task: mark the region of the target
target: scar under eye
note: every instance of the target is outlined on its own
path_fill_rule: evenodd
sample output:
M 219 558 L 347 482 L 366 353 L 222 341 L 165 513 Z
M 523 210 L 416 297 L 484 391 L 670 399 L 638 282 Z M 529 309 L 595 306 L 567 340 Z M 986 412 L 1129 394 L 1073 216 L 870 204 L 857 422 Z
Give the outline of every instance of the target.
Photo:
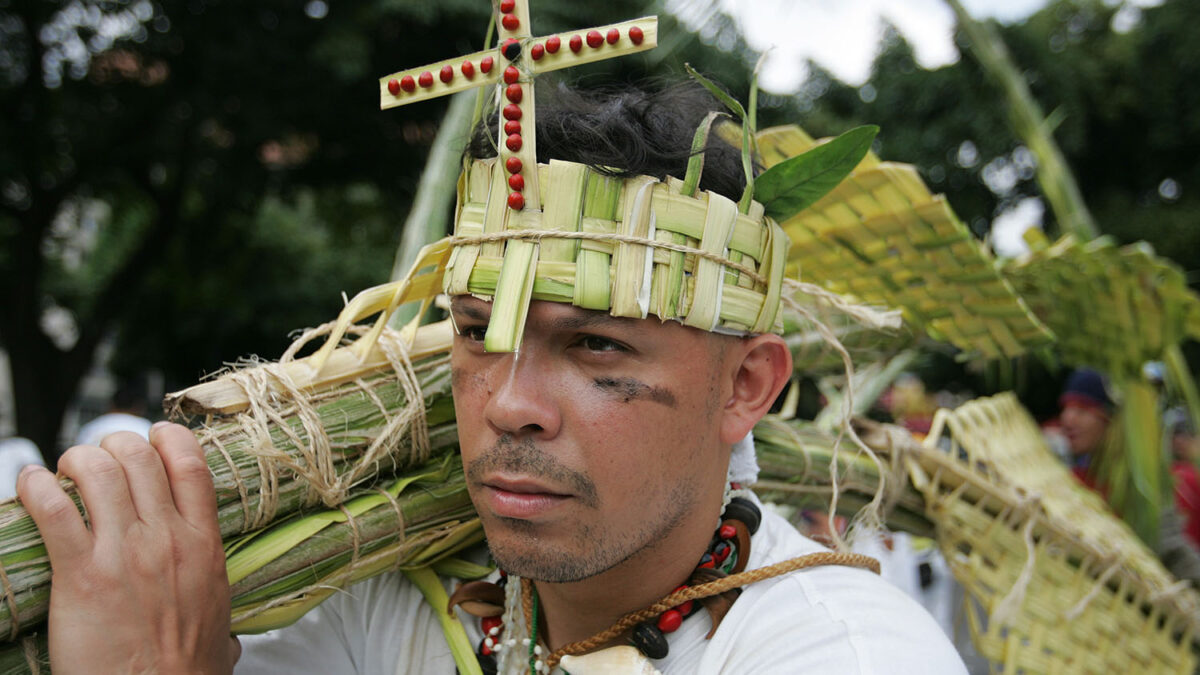
M 670 407 L 677 407 L 676 396 L 667 388 L 650 386 L 634 378 L 621 378 L 599 377 L 593 379 L 595 387 L 620 398 L 627 403 L 637 399 L 649 400 Z

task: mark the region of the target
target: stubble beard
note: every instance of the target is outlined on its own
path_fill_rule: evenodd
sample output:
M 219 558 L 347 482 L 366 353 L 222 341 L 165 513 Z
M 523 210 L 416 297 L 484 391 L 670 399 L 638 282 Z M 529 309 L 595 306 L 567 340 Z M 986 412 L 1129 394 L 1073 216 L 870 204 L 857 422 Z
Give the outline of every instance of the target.
M 593 482 L 585 475 L 563 466 L 552 456 L 538 449 L 531 439 L 516 441 L 506 434 L 495 445 L 465 468 L 468 486 L 475 491 L 482 487 L 481 478 L 490 469 L 500 468 L 554 481 L 573 487 L 579 506 L 596 517 L 578 522 L 574 530 L 568 533 L 547 531 L 546 526 L 519 519 L 481 515 L 491 554 L 499 567 L 510 574 L 541 582 L 564 583 L 581 581 L 613 569 L 663 540 L 678 527 L 697 502 L 697 487 L 683 480 L 658 493 L 667 493 L 653 513 L 649 513 L 636 529 L 623 528 L 606 520 Z

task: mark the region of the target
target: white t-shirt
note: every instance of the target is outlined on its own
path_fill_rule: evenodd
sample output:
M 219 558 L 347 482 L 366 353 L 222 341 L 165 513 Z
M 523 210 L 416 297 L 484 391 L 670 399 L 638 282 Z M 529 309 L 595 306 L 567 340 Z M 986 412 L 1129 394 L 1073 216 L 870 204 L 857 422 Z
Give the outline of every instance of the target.
M 776 675 L 802 673 L 846 675 L 958 675 L 967 673 L 958 655 L 938 625 L 921 606 L 891 584 L 867 570 L 840 566 L 812 567 L 746 586 L 711 640 L 704 639 L 711 626 L 707 612 L 701 611 L 688 618 L 679 630 L 669 635 L 670 654 L 652 664 L 666 675 Z M 291 626 L 261 635 L 242 637 L 244 652 L 234 672 L 238 675 L 281 673 L 400 675 L 453 674 L 456 668 L 436 618 L 418 590 L 397 573 L 371 578 L 335 595 Z M 782 517 L 765 511 L 761 528 L 752 539 L 750 570 L 826 548 L 801 535 Z M 479 620 L 459 612 L 473 645 L 481 639 Z

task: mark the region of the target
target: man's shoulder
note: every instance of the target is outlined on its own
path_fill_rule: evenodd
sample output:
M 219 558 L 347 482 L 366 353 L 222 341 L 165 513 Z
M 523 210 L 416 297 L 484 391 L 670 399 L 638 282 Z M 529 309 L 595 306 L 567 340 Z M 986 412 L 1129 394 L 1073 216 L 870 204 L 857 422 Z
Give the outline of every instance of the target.
M 863 619 L 878 622 L 895 620 L 895 616 L 906 616 L 913 613 L 925 619 L 929 615 L 915 600 L 874 572 L 863 568 L 838 564 L 817 564 L 746 586 L 744 593 L 756 603 L 785 605 L 793 613 L 810 615 L 817 609 L 844 617 L 864 613 Z M 802 534 L 782 517 L 770 512 L 764 512 L 761 530 L 754 537 L 750 563 L 747 569 L 757 569 L 814 553 L 829 552 L 828 548 Z
M 918 602 L 870 570 L 840 565 L 822 565 L 802 569 L 747 585 L 713 639 L 715 649 L 726 654 L 722 659 L 763 659 L 761 667 L 771 672 L 770 663 L 802 662 L 810 672 L 881 673 L 965 673 L 961 660 L 939 625 Z M 765 512 L 762 527 L 755 537 L 749 569 L 756 569 L 811 553 L 829 550 L 803 535 L 780 516 Z

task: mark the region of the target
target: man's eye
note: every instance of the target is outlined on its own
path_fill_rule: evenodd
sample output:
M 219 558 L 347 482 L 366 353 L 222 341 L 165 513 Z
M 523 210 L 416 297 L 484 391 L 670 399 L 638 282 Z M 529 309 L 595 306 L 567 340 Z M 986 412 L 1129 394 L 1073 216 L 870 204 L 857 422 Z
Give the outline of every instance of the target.
M 459 329 L 459 335 L 467 340 L 475 342 L 483 342 L 486 334 L 486 326 L 466 326 Z
M 587 350 L 595 352 L 609 352 L 626 351 L 625 347 L 619 343 L 604 337 L 592 335 L 582 337 L 578 343 Z

